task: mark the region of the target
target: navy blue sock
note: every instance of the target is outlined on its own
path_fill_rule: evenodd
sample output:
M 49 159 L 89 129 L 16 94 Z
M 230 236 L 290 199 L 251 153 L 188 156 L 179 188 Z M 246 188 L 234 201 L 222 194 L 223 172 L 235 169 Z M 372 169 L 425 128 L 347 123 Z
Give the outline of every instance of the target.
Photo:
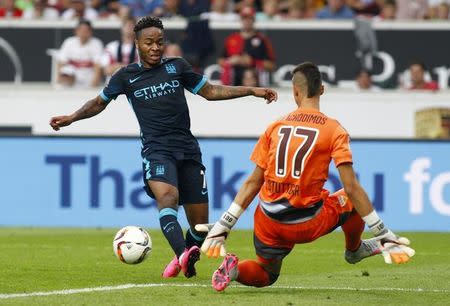
M 177 257 L 179 257 L 184 251 L 186 247 L 182 229 L 177 219 L 177 210 L 170 208 L 165 208 L 159 211 L 159 215 L 160 225 L 163 233 Z
M 193 246 L 195 245 L 199 247 L 201 247 L 202 244 L 206 237 L 207 233 L 205 232 L 199 232 L 194 229 L 192 229 L 190 228 L 186 233 L 186 248 L 189 249 Z

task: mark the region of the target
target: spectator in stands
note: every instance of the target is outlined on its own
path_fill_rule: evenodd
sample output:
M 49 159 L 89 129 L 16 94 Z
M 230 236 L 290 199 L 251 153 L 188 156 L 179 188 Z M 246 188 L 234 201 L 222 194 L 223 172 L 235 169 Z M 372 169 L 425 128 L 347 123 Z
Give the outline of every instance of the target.
M 376 16 L 380 14 L 382 5 L 384 4 L 385 0 L 347 0 L 347 4 L 355 13 L 359 15 L 372 16 Z
M 178 7 L 179 7 L 179 0 L 164 0 L 163 10 L 163 14 L 162 17 L 166 17 L 170 18 L 179 16 L 180 15 Z
M 46 0 L 34 0 L 34 6 L 28 9 L 26 9 L 23 13 L 22 18 L 27 19 L 39 19 L 54 20 L 59 18 L 59 12 L 54 8 L 48 6 L 48 1 Z
M 437 91 L 439 88 L 437 82 L 433 81 L 434 80 L 427 81 L 425 77 L 425 73 L 426 69 L 425 65 L 422 62 L 416 61 L 410 65 L 409 70 L 411 81 L 411 86 L 408 88 L 411 90 L 428 90 Z
M 231 11 L 230 6 L 230 4 L 229 0 L 213 0 L 211 6 L 211 11 L 200 14 L 202 18 L 206 18 L 210 20 L 227 22 L 228 21 L 238 21 L 239 19 L 239 15 Z
M 33 7 L 33 1 L 31 0 L 15 0 L 15 6 L 21 10 L 24 11 Z
M 166 43 L 164 53 L 164 57 L 182 57 L 183 55 L 182 49 L 181 48 L 179 44 L 175 43 Z
M 187 18 L 192 17 L 197 17 L 201 15 L 203 13 L 209 12 L 210 10 L 210 0 L 180 0 L 179 11 L 182 16 Z
M 23 15 L 23 11 L 16 6 L 14 0 L 1 0 L 0 5 L 0 18 L 19 18 Z
M 256 15 L 256 20 L 259 21 L 264 21 L 280 19 L 280 15 L 279 2 L 278 0 L 264 0 L 262 6 L 262 12 L 257 12 Z
M 287 12 L 284 17 L 290 19 L 297 19 L 304 18 L 304 12 L 306 4 L 306 1 L 302 0 L 289 0 L 285 3 L 287 3 L 287 8 L 286 10 Z M 315 17 L 316 11 L 313 11 L 313 17 L 309 17 L 311 18 Z
M 258 75 L 255 69 L 249 68 L 247 69 L 245 69 L 243 73 L 243 78 L 242 85 L 245 86 L 255 87 L 259 87 L 258 76 Z
M 438 6 L 437 11 L 437 19 L 442 20 L 448 20 L 450 16 L 450 4 L 445 2 L 441 2 Z
M 434 20 L 448 20 L 449 18 L 449 13 L 450 1 L 448 0 L 429 0 L 428 18 Z
M 119 0 L 91 0 L 91 7 L 98 11 L 100 18 L 117 18 L 119 17 L 120 5 Z
M 379 15 L 374 18 L 377 20 L 394 20 L 396 17 L 396 4 L 395 0 L 385 0 L 383 4 L 381 6 L 381 10 Z
M 397 9 L 396 14 L 396 19 L 403 20 L 420 19 L 424 19 L 427 13 L 428 9 L 428 4 L 427 0 L 396 0 Z
M 329 0 L 327 6 L 317 12 L 316 17 L 316 18 L 323 19 L 350 19 L 354 17 L 354 14 L 352 10 L 345 4 L 345 0 Z
M 381 88 L 375 85 L 373 85 L 372 79 L 370 71 L 369 71 L 365 69 L 361 69 L 358 73 L 356 79 L 356 89 L 359 91 L 368 91 L 377 92 L 381 90 Z
M 269 72 L 273 71 L 275 64 L 275 57 L 272 46 L 268 38 L 255 30 L 254 26 L 255 18 L 255 10 L 251 7 L 244 7 L 241 12 L 241 20 L 242 24 L 241 31 L 228 36 L 225 40 L 223 55 L 218 61 L 222 68 L 222 72 L 221 79 L 223 84 L 230 85 L 242 85 L 244 69 L 253 68 L 258 72 L 258 79 L 261 86 L 267 86 L 269 83 Z
M 234 0 L 234 11 L 238 13 L 245 7 L 252 7 L 256 10 L 254 11 L 262 11 L 262 4 L 264 0 Z
M 104 75 L 109 79 L 112 74 L 117 70 L 122 67 L 135 62 L 138 61 L 138 55 L 134 41 L 135 38 L 134 33 L 135 20 L 133 17 L 129 17 L 124 20 L 121 29 L 121 39 L 113 41 L 107 44 L 104 51 L 101 61 L 101 66 L 102 66 Z
M 96 10 L 86 5 L 86 0 L 70 0 L 70 8 L 63 12 L 61 16 L 61 18 L 66 20 L 73 19 L 82 19 L 92 21 L 97 19 L 98 18 L 98 14 Z
M 304 19 L 315 18 L 318 10 L 322 9 L 324 5 L 324 1 L 320 0 L 285 0 L 280 3 L 280 9 L 285 13 L 283 18 L 294 19 L 300 19 L 300 18 Z
M 135 18 L 138 18 L 151 15 L 154 16 L 162 16 L 164 12 L 163 9 L 164 4 L 163 0 L 120 0 L 120 14 L 121 18 L 126 18 L 127 16 L 131 16 Z
M 103 51 L 103 43 L 97 38 L 93 37 L 93 30 L 90 22 L 86 20 L 80 20 L 75 29 L 75 35 L 66 39 L 63 43 L 58 55 L 59 59 L 58 64 L 58 83 L 64 86 L 89 87 L 96 87 L 100 85 L 101 79 L 101 68 L 98 63 Z

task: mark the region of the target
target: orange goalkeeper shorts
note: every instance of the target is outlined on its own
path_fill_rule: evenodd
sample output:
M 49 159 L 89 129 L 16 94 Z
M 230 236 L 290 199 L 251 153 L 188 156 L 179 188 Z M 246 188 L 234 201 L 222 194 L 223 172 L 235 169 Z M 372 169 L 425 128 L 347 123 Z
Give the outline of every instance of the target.
M 312 241 L 331 232 L 338 227 L 343 224 L 353 209 L 353 205 L 348 199 L 343 189 L 340 190 L 328 196 L 324 201 L 321 210 L 317 216 L 305 222 L 292 224 L 287 224 L 281 223 L 267 216 L 258 205 L 254 215 L 254 244 L 257 255 L 268 260 L 273 259 L 282 259 L 291 251 L 295 244 L 307 243 Z

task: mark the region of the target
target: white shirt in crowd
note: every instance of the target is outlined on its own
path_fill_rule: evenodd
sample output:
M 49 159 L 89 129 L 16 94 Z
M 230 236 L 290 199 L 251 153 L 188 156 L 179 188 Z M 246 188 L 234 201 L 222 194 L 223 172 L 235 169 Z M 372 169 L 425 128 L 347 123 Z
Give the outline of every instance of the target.
M 119 41 L 117 40 L 109 43 L 105 46 L 104 52 L 101 58 L 100 63 L 103 68 L 109 65 L 114 64 L 119 62 L 117 57 L 118 55 Z M 126 65 L 130 64 L 129 60 L 130 58 L 130 54 L 133 48 L 134 43 L 127 43 L 122 45 L 122 64 Z M 138 61 L 138 55 L 136 50 L 135 53 L 134 62 Z
M 96 20 L 98 17 L 98 13 L 95 9 L 88 7 L 84 10 L 83 20 L 84 19 L 91 21 Z M 63 12 L 63 13 L 61 16 L 62 19 L 66 20 L 73 19 L 76 17 L 75 10 L 71 8 Z
M 99 39 L 94 37 L 90 38 L 88 42 L 82 45 L 79 38 L 75 36 L 68 38 L 64 41 L 58 54 L 58 59 L 63 65 L 61 72 L 68 75 L 73 75 L 75 78 L 75 82 L 74 86 L 79 87 L 89 87 L 91 84 L 95 75 L 94 65 L 99 63 L 101 57 L 103 52 L 103 44 Z
M 37 16 L 36 13 L 35 9 L 33 8 L 26 9 L 23 13 L 22 18 L 25 19 L 37 19 L 50 20 L 54 20 L 59 18 L 59 13 L 56 9 L 49 7 L 47 7 L 43 9 L 42 16 Z

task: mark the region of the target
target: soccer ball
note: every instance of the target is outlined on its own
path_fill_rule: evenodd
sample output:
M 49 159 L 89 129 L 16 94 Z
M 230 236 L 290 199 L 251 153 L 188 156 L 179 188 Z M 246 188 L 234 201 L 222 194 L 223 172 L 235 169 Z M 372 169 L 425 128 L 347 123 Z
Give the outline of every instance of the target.
M 132 264 L 136 264 L 141 263 L 145 259 L 146 259 L 151 252 L 152 246 L 152 242 L 150 236 L 143 228 L 135 226 L 126 226 L 119 230 L 115 236 L 113 242 L 113 249 L 115 254 L 123 263 Z

